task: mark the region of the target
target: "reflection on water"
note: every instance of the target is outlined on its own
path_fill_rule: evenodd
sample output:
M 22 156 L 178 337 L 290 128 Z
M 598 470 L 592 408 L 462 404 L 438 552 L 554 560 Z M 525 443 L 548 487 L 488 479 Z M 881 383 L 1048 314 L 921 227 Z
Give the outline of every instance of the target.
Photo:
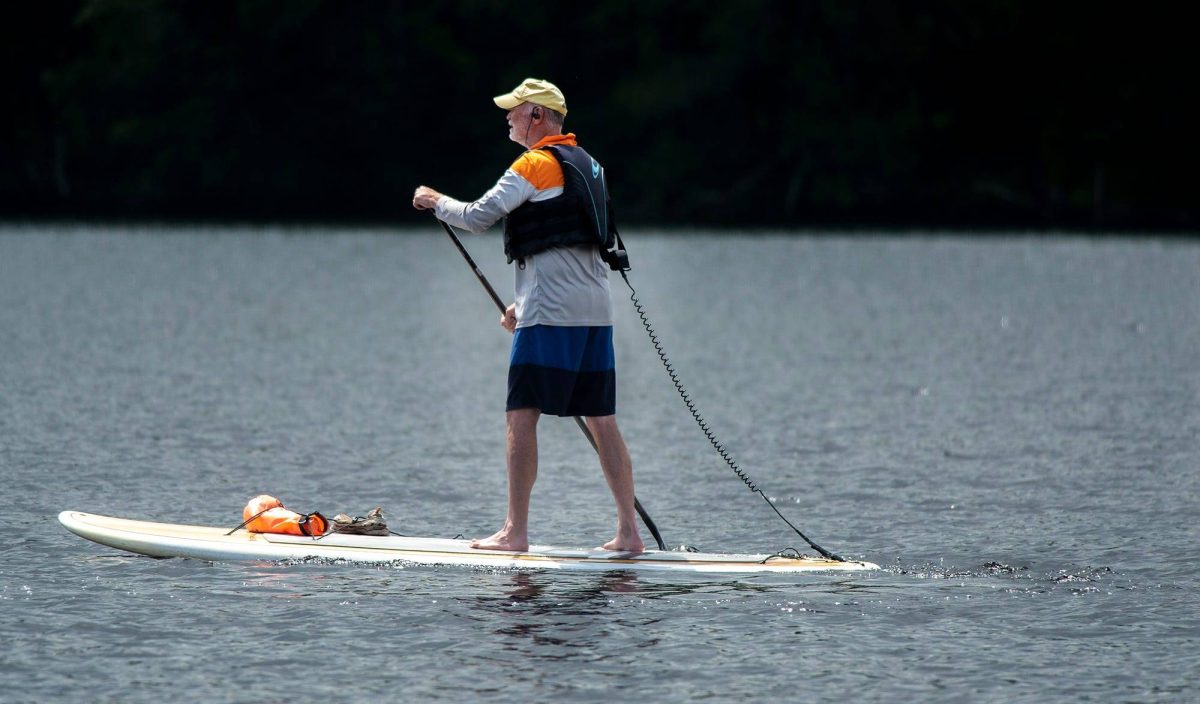
M 610 603 L 610 594 L 630 594 L 639 592 L 638 575 L 631 571 L 610 571 L 579 575 L 565 575 L 553 572 L 516 571 L 511 574 L 502 596 L 479 596 L 474 598 L 475 604 L 482 608 L 507 613 L 515 610 L 534 613 L 562 613 L 574 615 L 596 612 Z
M 600 643 L 615 632 L 636 632 L 636 626 L 656 623 L 658 618 L 630 619 L 615 604 L 614 596 L 637 594 L 639 590 L 638 574 L 628 571 L 613 571 L 584 575 L 564 575 L 551 572 L 544 573 L 518 572 L 512 574 L 501 596 L 480 596 L 463 600 L 475 608 L 496 615 L 502 624 L 493 633 L 503 637 L 503 648 L 550 660 L 595 657 Z M 635 647 L 654 646 L 656 638 L 635 639 Z
M 638 593 L 638 574 L 629 570 L 601 571 L 595 575 L 585 575 L 586 582 L 566 589 L 558 589 L 554 592 L 560 603 L 583 603 L 602 598 L 608 593 Z M 523 571 L 512 574 L 512 588 L 507 595 L 513 603 L 526 603 L 534 601 L 542 595 L 548 585 L 554 583 L 555 573 L 551 572 L 538 573 Z

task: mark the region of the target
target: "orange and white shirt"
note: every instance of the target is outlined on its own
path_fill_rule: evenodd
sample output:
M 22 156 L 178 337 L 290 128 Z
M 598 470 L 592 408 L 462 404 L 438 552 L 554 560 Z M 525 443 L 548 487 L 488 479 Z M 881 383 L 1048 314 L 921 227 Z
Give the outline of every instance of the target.
M 565 183 L 561 167 L 555 157 L 540 147 L 554 145 L 577 146 L 575 134 L 546 136 L 517 158 L 492 188 L 474 202 L 466 203 L 446 196 L 438 200 L 435 211 L 438 218 L 452 225 L 476 233 L 484 231 L 527 201 L 544 201 L 562 194 Z
M 517 328 L 540 324 L 564 326 L 603 326 L 612 324 L 612 309 L 607 267 L 595 246 L 556 247 L 525 257 L 523 266 L 515 267 L 515 293 Z M 434 211 L 439 220 L 471 232 L 482 232 L 528 201 L 542 201 L 562 195 L 565 183 L 561 166 L 553 154 L 539 148 L 552 145 L 577 146 L 575 134 L 547 136 L 517 158 L 494 185 L 477 200 L 469 203 L 444 196 L 438 200 Z

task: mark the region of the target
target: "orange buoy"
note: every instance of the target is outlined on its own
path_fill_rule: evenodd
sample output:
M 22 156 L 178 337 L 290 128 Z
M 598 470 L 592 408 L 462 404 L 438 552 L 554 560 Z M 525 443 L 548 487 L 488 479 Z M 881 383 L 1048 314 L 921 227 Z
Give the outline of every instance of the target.
M 249 532 L 298 535 L 313 537 L 324 535 L 328 528 L 328 520 L 318 512 L 302 514 L 286 509 L 280 500 L 275 497 L 263 494 L 251 499 L 242 512 L 246 528 Z

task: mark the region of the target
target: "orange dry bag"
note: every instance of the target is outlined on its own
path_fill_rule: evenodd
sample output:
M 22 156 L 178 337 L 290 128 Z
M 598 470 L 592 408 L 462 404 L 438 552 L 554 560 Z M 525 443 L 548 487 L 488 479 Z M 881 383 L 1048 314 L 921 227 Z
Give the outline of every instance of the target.
M 285 508 L 277 498 L 267 495 L 260 495 L 250 500 L 243 512 L 244 525 L 249 532 L 287 534 L 314 537 L 324 535 L 328 527 L 328 520 L 318 512 L 307 514 L 300 514 Z

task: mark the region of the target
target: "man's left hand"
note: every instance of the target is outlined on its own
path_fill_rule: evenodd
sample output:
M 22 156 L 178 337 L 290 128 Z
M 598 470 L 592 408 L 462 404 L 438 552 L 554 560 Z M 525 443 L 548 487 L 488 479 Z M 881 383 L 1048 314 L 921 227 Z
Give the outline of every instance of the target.
M 515 303 L 511 303 L 507 308 L 501 317 L 500 322 L 501 326 L 510 333 L 514 333 L 516 328 L 517 320 L 515 311 L 516 307 Z

